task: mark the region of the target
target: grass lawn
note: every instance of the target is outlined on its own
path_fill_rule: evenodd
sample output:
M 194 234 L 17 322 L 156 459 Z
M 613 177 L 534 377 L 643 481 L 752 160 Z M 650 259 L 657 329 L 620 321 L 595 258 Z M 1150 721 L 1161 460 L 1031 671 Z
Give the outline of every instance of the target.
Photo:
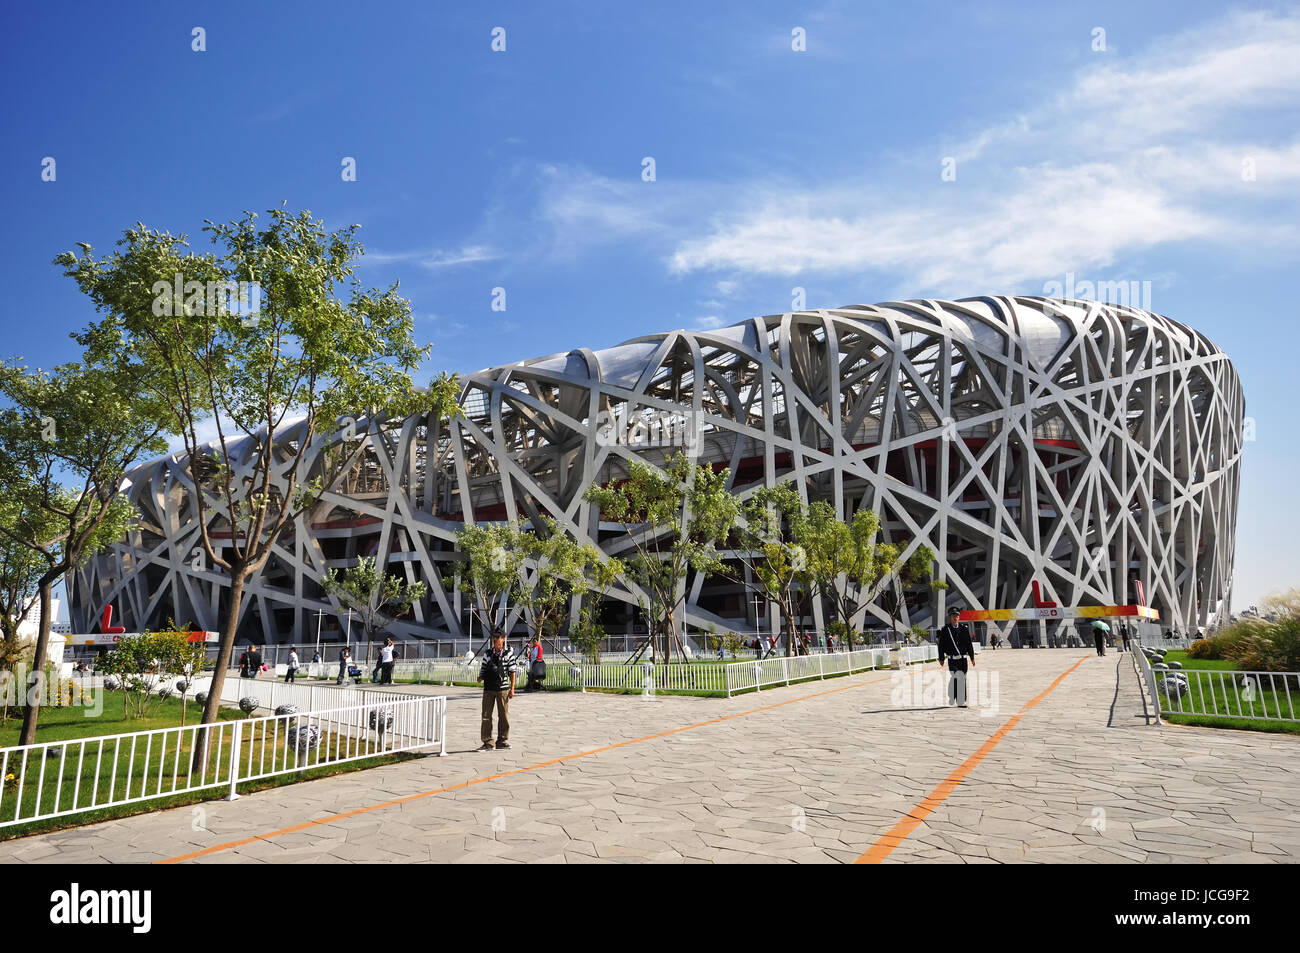
M 1213 660 L 1190 658 L 1185 650 L 1172 650 L 1166 653 L 1166 662 L 1180 662 L 1185 670 L 1234 671 L 1237 664 L 1231 660 Z
M 1162 712 L 1161 718 L 1172 724 L 1278 733 L 1300 734 L 1300 721 L 1278 721 L 1244 718 L 1221 718 L 1202 716 L 1171 714 Z
M 179 726 L 181 722 L 181 703 L 179 699 L 151 699 L 146 718 L 139 719 L 126 717 L 124 694 L 118 690 L 101 692 L 103 700 L 102 710 L 84 706 L 56 708 L 43 706 L 40 712 L 36 739 L 39 743 Z M 19 744 L 22 719 L 21 710 L 11 708 L 8 722 L 0 727 L 0 748 Z M 192 725 L 200 720 L 203 708 L 190 697 L 186 704 L 187 714 L 186 723 Z M 223 709 L 219 716 L 224 720 L 241 718 L 243 713 L 236 709 Z
M 1210 727 L 1300 734 L 1300 693 L 1291 685 L 1290 697 L 1278 678 L 1276 690 L 1270 690 L 1268 676 L 1260 676 L 1259 688 L 1243 689 L 1241 675 L 1234 675 L 1234 663 L 1229 660 L 1188 659 L 1185 651 L 1169 651 L 1165 660 L 1181 662 L 1186 673 L 1205 672 L 1205 675 L 1189 675 L 1189 692 L 1179 699 L 1159 695 L 1162 717 L 1173 723 Z M 1166 676 L 1164 672 L 1154 672 L 1158 683 Z M 1197 712 L 1206 714 L 1180 714 L 1180 709 L 1185 712 Z M 1254 715 L 1271 717 L 1250 717 Z

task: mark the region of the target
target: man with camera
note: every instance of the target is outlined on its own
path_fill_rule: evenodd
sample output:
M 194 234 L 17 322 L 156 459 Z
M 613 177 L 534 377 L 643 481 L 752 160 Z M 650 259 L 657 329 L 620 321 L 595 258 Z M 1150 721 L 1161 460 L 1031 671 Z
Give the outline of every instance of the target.
M 507 645 L 504 632 L 497 630 L 492 636 L 492 646 L 485 655 L 477 680 L 484 685 L 481 728 L 481 750 L 493 750 L 493 712 L 495 708 L 497 719 L 496 749 L 508 749 L 509 724 L 508 719 L 508 703 L 515 696 L 516 666 L 516 656 Z

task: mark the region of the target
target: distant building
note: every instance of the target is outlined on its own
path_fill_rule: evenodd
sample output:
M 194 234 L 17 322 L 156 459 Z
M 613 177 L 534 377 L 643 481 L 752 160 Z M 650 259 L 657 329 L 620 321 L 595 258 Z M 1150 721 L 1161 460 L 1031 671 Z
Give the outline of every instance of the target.
M 56 666 L 62 664 L 68 624 L 52 622 L 47 645 L 47 657 L 50 663 Z M 39 635 L 41 616 L 39 602 L 37 602 L 18 624 L 18 641 L 35 644 Z M 51 616 L 56 619 L 59 613 L 60 600 L 51 598 Z
M 932 624 L 948 603 L 976 609 L 1032 607 L 1035 582 L 1043 600 L 1063 605 L 1143 603 L 1159 610 L 1161 623 L 1184 632 L 1224 618 L 1231 595 L 1245 400 L 1232 362 L 1203 335 L 1168 318 L 1127 306 L 1029 297 L 980 297 L 953 301 L 927 300 L 768 315 L 716 330 L 655 333 L 601 351 L 586 348 L 486 369 L 467 377 L 457 420 L 406 419 L 380 436 L 366 432 L 352 449 L 353 463 L 299 522 L 244 594 L 239 636 L 263 641 L 314 641 L 318 612 L 343 617 L 318 586 L 323 572 L 373 554 L 403 579 L 430 582 L 430 595 L 390 628 L 401 638 L 464 638 L 467 613 L 457 582 L 456 533 L 467 522 L 555 520 L 563 531 L 615 553 L 623 535 L 581 500 L 586 487 L 624 479 L 629 459 L 660 463 L 679 449 L 729 473 L 735 493 L 789 481 L 811 499 L 828 499 L 843 518 L 863 506 L 880 513 L 883 539 L 931 546 L 946 593 L 916 592 L 903 624 Z M 225 590 L 222 576 L 203 567 L 184 460 L 172 455 L 131 471 L 127 493 L 143 516 L 129 536 L 68 580 L 74 629 L 86 632 L 109 602 L 128 631 L 161 627 L 170 619 L 214 630 Z M 691 577 L 684 597 L 689 625 L 754 631 L 756 606 L 734 583 Z M 612 634 L 639 626 L 636 592 L 619 587 L 607 597 L 601 619 Z M 235 446 L 230 464 L 245 467 L 256 444 Z M 217 545 L 231 533 L 215 516 L 211 529 Z M 821 628 L 824 606 L 808 608 L 808 623 Z M 886 614 L 873 607 L 862 626 L 882 625 Z

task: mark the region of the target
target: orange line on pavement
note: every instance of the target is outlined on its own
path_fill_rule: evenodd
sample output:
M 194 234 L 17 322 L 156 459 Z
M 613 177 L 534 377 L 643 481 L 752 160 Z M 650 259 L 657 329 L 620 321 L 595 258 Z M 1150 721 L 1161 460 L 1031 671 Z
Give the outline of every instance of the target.
M 198 858 L 287 834 L 305 830 L 369 812 L 535 770 L 625 747 L 746 716 L 775 709 L 799 702 L 890 680 L 886 677 L 817 692 L 741 712 L 734 713 L 648 735 L 513 769 L 362 807 L 328 817 L 217 845 L 197 851 L 155 862 L 159 864 L 170 864 Z
M 1019 712 L 1013 716 L 982 744 L 978 750 L 966 759 L 898 823 L 854 862 L 860 864 L 879 864 L 914 831 L 934 810 L 940 806 L 961 782 L 1000 742 L 1020 721 L 1025 713 L 1041 702 L 1090 656 L 1083 656 L 1070 668 L 1055 679 L 1045 690 L 1025 704 Z

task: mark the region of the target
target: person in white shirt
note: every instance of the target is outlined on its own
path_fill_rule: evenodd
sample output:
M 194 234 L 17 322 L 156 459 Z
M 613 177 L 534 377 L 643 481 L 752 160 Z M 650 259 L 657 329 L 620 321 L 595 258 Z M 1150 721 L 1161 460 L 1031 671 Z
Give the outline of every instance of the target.
M 380 650 L 380 663 L 382 671 L 381 679 L 381 683 L 386 684 L 392 684 L 392 672 L 394 667 L 395 653 L 395 646 L 392 637 L 387 637 L 384 644 Z
M 296 677 L 296 673 L 299 667 L 299 660 L 295 649 L 291 648 L 288 659 L 285 678 L 286 683 L 293 683 Z

